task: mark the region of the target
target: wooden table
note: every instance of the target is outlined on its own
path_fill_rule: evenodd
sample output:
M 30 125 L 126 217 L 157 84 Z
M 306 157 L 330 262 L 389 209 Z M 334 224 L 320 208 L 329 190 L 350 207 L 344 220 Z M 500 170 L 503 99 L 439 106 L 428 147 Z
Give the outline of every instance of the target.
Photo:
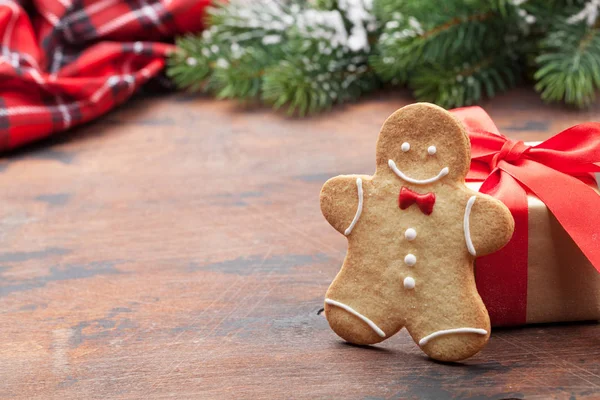
M 446 365 L 428 360 L 404 332 L 374 348 L 360 348 L 341 343 L 319 313 L 325 292 L 340 266 L 346 249 L 345 239 L 330 227 L 319 213 L 318 194 L 324 180 L 339 173 L 373 172 L 375 142 L 381 122 L 394 110 L 412 100 L 405 94 L 381 93 L 366 100 L 311 119 L 289 119 L 265 109 L 243 110 L 233 104 L 183 95 L 137 99 L 88 126 L 0 160 L 0 192 L 3 200 L 0 221 L 0 398 L 30 399 L 153 398 L 204 399 L 340 398 L 345 399 L 417 398 L 421 399 L 600 398 L 600 325 L 589 323 L 496 330 L 484 351 L 463 364 Z M 483 104 L 505 134 L 518 139 L 541 140 L 573 124 L 600 117 L 600 107 L 580 113 L 541 104 L 532 91 L 525 88 Z

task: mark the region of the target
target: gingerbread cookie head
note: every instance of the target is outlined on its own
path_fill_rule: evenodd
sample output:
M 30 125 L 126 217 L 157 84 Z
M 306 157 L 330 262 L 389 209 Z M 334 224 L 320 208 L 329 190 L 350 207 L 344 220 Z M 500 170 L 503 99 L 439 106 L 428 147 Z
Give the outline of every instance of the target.
M 500 249 L 511 237 L 514 225 L 510 212 L 502 203 L 488 196 L 470 190 L 463 184 L 469 165 L 469 140 L 461 124 L 448 112 L 432 104 L 420 103 L 402 108 L 390 116 L 382 127 L 377 146 L 375 175 L 344 175 L 327 180 L 321 191 L 321 210 L 328 222 L 348 239 L 348 251 L 342 267 L 326 293 L 325 314 L 332 329 L 345 340 L 357 344 L 374 344 L 390 337 L 405 327 L 421 349 L 432 358 L 445 361 L 458 361 L 476 354 L 487 342 L 490 332 L 489 316 L 475 286 L 473 264 L 474 258 Z
M 395 112 L 386 120 L 381 129 L 377 144 L 376 152 L 377 174 L 389 175 L 394 173 L 410 184 L 422 185 L 449 180 L 463 182 L 470 166 L 470 144 L 468 136 L 460 122 L 447 111 L 435 105 L 423 103 L 417 103 L 400 109 Z

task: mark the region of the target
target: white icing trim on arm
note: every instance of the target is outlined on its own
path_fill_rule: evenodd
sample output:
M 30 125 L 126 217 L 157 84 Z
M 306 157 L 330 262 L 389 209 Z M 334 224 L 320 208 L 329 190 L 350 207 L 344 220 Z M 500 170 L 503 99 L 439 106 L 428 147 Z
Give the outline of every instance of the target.
M 361 178 L 357 178 L 356 182 L 358 193 L 358 205 L 356 213 L 350 225 L 345 231 L 344 233 L 346 236 L 350 234 L 360 217 L 362 212 L 363 202 L 363 193 L 362 182 Z
M 476 199 L 476 196 L 471 196 L 468 201 L 465 210 L 464 219 L 463 223 L 465 239 L 468 250 L 471 255 L 476 256 L 476 252 L 471 239 L 470 230 L 469 219 L 472 207 Z
M 349 306 L 337 301 L 330 299 L 325 299 L 325 303 L 331 305 L 336 306 L 343 309 L 353 315 L 354 315 L 363 321 L 371 327 L 380 337 L 384 338 L 386 335 L 383 330 L 380 329 L 373 321 L 366 317 L 361 314 Z
M 417 184 L 427 184 L 432 183 L 440 179 L 445 176 L 449 174 L 449 168 L 447 167 L 442 168 L 439 173 L 435 176 L 427 179 L 415 179 L 408 176 L 398 169 L 394 161 L 390 159 L 388 162 L 388 165 L 398 177 L 410 183 Z
M 428 335 L 423 338 L 419 340 L 419 346 L 423 346 L 427 344 L 430 340 L 440 336 L 457 333 L 474 333 L 482 335 L 487 335 L 488 332 L 486 330 L 477 328 L 453 328 L 455 329 L 440 330 Z

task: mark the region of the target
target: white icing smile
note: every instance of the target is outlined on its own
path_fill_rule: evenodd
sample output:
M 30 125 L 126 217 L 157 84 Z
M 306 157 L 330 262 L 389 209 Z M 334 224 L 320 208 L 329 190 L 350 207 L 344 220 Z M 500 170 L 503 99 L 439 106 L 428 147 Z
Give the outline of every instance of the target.
M 439 173 L 435 176 L 427 179 L 415 179 L 408 176 L 398 169 L 394 161 L 390 159 L 388 162 L 389 166 L 397 176 L 406 181 L 410 183 L 417 184 L 427 184 L 432 183 L 440 179 L 445 176 L 449 174 L 449 168 L 447 167 L 442 168 Z

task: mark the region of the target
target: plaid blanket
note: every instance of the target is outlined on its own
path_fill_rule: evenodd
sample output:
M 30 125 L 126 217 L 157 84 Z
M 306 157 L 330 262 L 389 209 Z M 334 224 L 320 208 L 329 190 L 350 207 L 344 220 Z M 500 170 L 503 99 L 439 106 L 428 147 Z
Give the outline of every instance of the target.
M 159 74 L 165 65 L 165 56 L 174 46 L 165 42 L 176 34 L 201 29 L 202 11 L 211 0 L 42 0 L 31 1 L 0 0 L 0 151 L 11 149 L 96 118 L 130 97 L 138 87 Z

